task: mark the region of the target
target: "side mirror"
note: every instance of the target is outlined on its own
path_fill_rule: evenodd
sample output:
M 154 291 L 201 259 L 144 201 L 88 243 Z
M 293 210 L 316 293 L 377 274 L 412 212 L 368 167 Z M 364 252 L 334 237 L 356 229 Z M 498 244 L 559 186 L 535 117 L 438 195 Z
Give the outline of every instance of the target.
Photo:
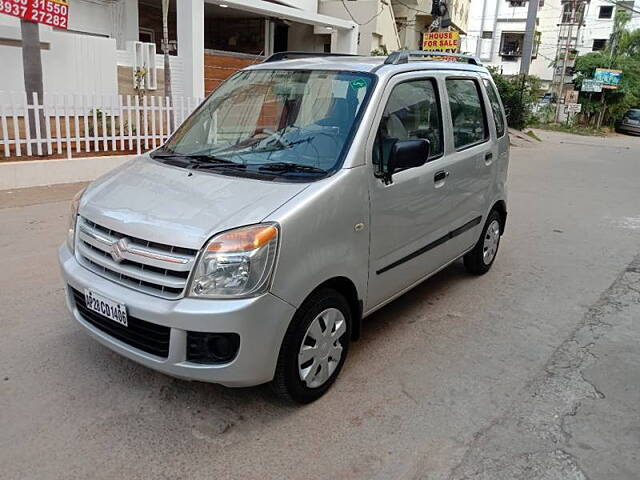
M 396 141 L 392 147 L 388 162 L 388 167 L 387 178 L 389 182 L 394 172 L 401 169 L 406 169 L 418 167 L 424 165 L 428 158 L 430 147 L 430 142 L 425 139 L 409 139 L 411 140 Z

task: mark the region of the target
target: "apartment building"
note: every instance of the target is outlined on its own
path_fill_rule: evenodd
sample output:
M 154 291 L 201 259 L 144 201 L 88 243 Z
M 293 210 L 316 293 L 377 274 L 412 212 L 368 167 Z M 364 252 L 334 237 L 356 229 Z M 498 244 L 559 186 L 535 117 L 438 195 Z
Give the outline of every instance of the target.
M 624 1 L 600 0 L 592 0 L 589 2 L 585 2 L 582 18 L 582 25 L 577 34 L 576 48 L 580 54 L 596 51 L 604 50 L 606 46 L 613 29 L 615 14 L 617 10 L 626 10 L 631 16 L 631 20 L 628 26 L 631 30 L 640 28 L 640 0 L 635 0 Z
M 625 8 L 633 14 L 629 29 L 640 28 L 640 13 L 630 11 L 629 9 L 640 10 L 639 6 L 634 8 L 634 1 L 594 0 L 541 0 L 537 15 L 534 48 L 530 73 L 539 77 L 546 88 L 559 81 L 563 65 L 565 49 L 569 37 L 569 53 L 567 67 L 569 75 L 565 81 L 570 81 L 575 59 L 574 50 L 581 54 L 605 49 L 610 35 L 612 31 L 616 9 Z M 528 5 L 527 0 L 472 0 L 469 18 L 468 36 L 462 40 L 462 51 L 477 55 L 486 64 L 497 68 L 507 75 L 519 74 Z
M 505 75 L 514 75 L 519 73 L 525 34 L 528 5 L 527 0 L 472 0 L 469 15 L 467 36 L 463 39 L 461 50 L 479 57 L 486 65 L 496 67 Z M 556 56 L 558 33 L 558 25 L 561 12 L 561 0 L 540 0 L 536 23 L 533 54 L 529 73 L 540 77 L 544 87 L 548 87 L 553 79 L 553 68 L 551 64 Z

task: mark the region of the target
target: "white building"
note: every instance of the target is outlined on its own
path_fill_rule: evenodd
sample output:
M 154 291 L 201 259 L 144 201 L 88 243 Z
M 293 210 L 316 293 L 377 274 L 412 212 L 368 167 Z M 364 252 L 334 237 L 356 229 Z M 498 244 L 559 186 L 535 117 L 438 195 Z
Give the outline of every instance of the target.
M 631 30 L 640 28 L 640 13 L 633 12 L 631 9 L 640 11 L 640 0 L 635 0 L 635 7 L 633 0 L 616 2 L 618 6 L 614 5 L 613 1 L 605 0 L 592 0 L 584 5 L 583 24 L 578 34 L 577 43 L 577 50 L 581 54 L 605 49 L 609 38 L 612 32 L 616 10 L 620 9 L 624 9 L 631 14 L 631 20 L 628 27 Z
M 554 62 L 556 82 L 561 71 L 567 37 L 571 31 L 570 54 L 574 48 L 581 54 L 604 49 L 611 33 L 616 9 L 624 6 L 633 8 L 633 1 L 621 1 L 617 7 L 611 0 L 596 0 L 577 2 L 577 13 L 572 13 L 572 2 L 561 0 L 542 0 L 537 15 L 536 38 L 530 72 L 543 80 L 543 87 L 549 87 L 554 80 Z M 461 50 L 479 56 L 485 64 L 499 68 L 506 75 L 519 74 L 528 5 L 526 0 L 507 1 L 503 0 L 472 0 L 467 37 L 463 41 Z M 640 14 L 633 13 L 629 29 L 640 28 Z M 567 65 L 570 73 L 574 62 L 572 54 Z M 571 74 L 566 80 L 571 80 Z
M 468 23 L 468 35 L 463 39 L 461 51 L 478 56 L 486 65 L 496 67 L 506 75 L 515 75 L 519 73 L 525 32 L 528 3 L 524 0 L 507 1 L 503 0 L 472 0 Z M 561 10 L 561 0 L 541 0 L 538 12 L 533 55 L 529 73 L 540 77 L 545 85 L 550 85 L 553 75 L 553 69 L 550 65 L 556 54 L 559 21 Z

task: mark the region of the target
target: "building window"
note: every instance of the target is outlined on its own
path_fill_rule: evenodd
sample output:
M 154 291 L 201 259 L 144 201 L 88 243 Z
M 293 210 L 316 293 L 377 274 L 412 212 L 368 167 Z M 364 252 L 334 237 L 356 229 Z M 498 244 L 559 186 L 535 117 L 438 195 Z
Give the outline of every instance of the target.
M 605 49 L 606 43 L 606 39 L 594 39 L 593 42 L 592 51 L 601 51 Z
M 508 0 L 510 4 L 511 7 L 522 7 L 525 5 L 526 1 L 527 0 Z
M 612 18 L 613 10 L 613 6 L 601 6 L 599 10 L 599 13 L 598 18 L 603 19 L 608 19 Z
M 482 39 L 492 39 L 493 37 L 493 31 L 483 31 L 482 34 Z
M 154 30 L 148 28 L 144 28 L 142 27 L 140 28 L 139 29 L 139 41 L 146 43 L 155 43 L 155 34 Z
M 500 55 L 504 57 L 520 57 L 522 54 L 522 48 L 524 37 L 524 33 L 519 33 L 503 32 L 501 39 Z

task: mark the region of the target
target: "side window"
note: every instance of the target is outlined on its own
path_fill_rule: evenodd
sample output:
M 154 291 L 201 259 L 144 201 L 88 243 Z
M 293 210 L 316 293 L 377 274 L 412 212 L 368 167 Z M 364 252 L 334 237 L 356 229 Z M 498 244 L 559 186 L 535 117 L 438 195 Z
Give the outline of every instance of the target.
M 488 132 L 486 116 L 484 111 L 481 93 L 479 84 L 473 79 L 447 79 L 446 83 L 453 126 L 453 130 L 454 144 L 457 150 L 483 141 L 488 139 Z
M 377 173 L 385 173 L 391 148 L 396 141 L 422 138 L 430 141 L 430 149 L 429 160 L 443 154 L 443 139 L 441 113 L 436 83 L 434 79 L 422 79 L 398 84 L 393 90 L 389 98 L 380 123 L 373 150 L 373 162 L 376 166 Z
M 503 136 L 505 132 L 505 120 L 503 115 L 503 111 L 501 107 L 501 103 L 498 95 L 494 87 L 488 79 L 483 79 L 484 83 L 489 99 L 491 107 L 496 128 L 497 136 L 498 138 Z

